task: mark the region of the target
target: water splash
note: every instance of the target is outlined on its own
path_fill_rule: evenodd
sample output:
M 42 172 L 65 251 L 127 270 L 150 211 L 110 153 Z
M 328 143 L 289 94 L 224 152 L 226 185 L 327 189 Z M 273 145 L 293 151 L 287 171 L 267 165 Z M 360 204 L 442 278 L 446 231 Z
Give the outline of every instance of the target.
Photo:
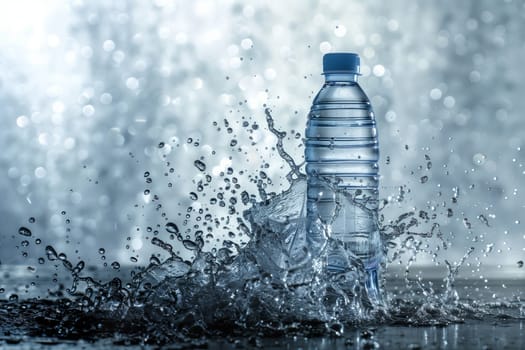
M 461 299 L 456 289 L 456 277 L 476 249 L 472 246 L 456 264 L 445 261 L 448 271 L 443 280 L 444 288 L 437 288 L 431 283 L 425 285 L 421 277 L 413 281 L 410 276 L 411 267 L 421 253 L 437 255 L 426 242 L 432 239 L 439 241 L 438 249 L 446 250 L 449 245 L 441 230 L 440 220 L 454 215 L 450 208 L 444 211 L 441 218 L 436 214 L 414 208 L 391 219 L 385 217 L 385 208 L 405 202 L 410 188 L 399 186 L 397 195 L 381 201 L 379 224 L 384 249 L 388 254 L 386 265 L 401 262 L 402 256 L 407 256 L 400 292 L 386 292 L 382 303 L 372 303 L 366 292 L 366 270 L 355 258 L 351 268 L 341 273 L 326 274 L 324 253 L 327 245 L 337 244 L 326 233 L 317 247 L 308 242 L 305 230 L 305 175 L 283 146 L 284 133 L 275 129 L 270 110 L 266 108 L 265 113 L 269 130 L 277 137 L 276 150 L 290 168 L 286 178 L 290 184 L 281 194 L 267 194 L 261 181 L 256 182 L 261 201 L 254 200 L 255 196 L 240 188 L 232 189 L 230 179 L 210 201 L 210 205 L 224 202 L 224 191 L 241 192 L 241 202 L 252 207 L 239 214 L 232 199 L 226 221 L 237 222 L 238 231 L 249 236 L 250 240 L 244 245 L 225 238 L 218 249 L 206 249 L 206 241 L 199 226 L 194 232 L 180 229 L 177 223 L 168 220 L 163 228 L 193 256 L 189 260 L 177 252 L 172 244 L 156 236 L 152 237 L 151 243 L 169 255 L 164 260 L 152 254 L 147 266 L 132 271 L 131 280 L 127 282 L 115 277 L 105 282 L 96 279 L 87 272 L 83 260 L 74 263 L 49 244 L 45 249 L 48 261 L 61 264 L 71 275 L 73 281 L 65 291 L 68 296 L 50 293 L 48 300 L 19 301 L 16 294 L 11 295 L 8 301 L 0 303 L 0 309 L 11 308 L 24 314 L 32 310 L 37 329 L 27 326 L 26 333 L 59 337 L 96 339 L 121 335 L 127 342 L 139 344 L 160 344 L 176 341 L 195 343 L 194 339 L 216 335 L 267 335 L 300 334 L 309 336 L 323 334 L 342 335 L 348 326 L 379 324 L 442 325 L 494 314 L 494 304 Z M 514 300 L 496 305 L 500 313 L 503 308 L 507 317 L 522 317 L 523 301 Z M 198 181 L 196 190 L 189 193 L 190 199 L 195 202 L 204 190 L 203 181 Z M 202 159 L 193 163 L 199 171 L 206 174 L 206 165 Z M 21 227 L 19 233 L 26 237 L 33 236 L 29 228 Z M 208 213 L 204 219 L 216 223 L 221 222 Z M 472 230 L 472 223 L 464 216 L 463 221 L 467 229 Z M 459 191 L 455 188 L 452 203 L 458 203 Z M 478 220 L 488 227 L 488 220 L 480 214 Z M 116 261 L 110 264 L 113 269 L 121 269 L 120 263 Z M 150 180 L 151 174 L 147 171 L 143 176 Z M 99 254 L 104 255 L 106 250 L 99 248 Z M 206 184 L 212 179 L 205 174 Z

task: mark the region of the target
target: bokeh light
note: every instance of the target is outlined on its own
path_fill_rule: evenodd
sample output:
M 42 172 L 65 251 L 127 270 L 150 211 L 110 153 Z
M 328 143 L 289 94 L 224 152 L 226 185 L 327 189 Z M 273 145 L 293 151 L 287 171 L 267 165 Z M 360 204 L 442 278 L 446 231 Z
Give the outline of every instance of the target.
M 258 193 L 250 176 L 259 172 L 266 161 L 265 174 L 273 180 L 267 191 L 279 192 L 285 189 L 287 167 L 274 149 L 276 139 L 266 128 L 264 106 L 271 107 L 277 128 L 289 133 L 284 145 L 298 163 L 302 163 L 302 134 L 311 100 L 322 84 L 322 53 L 351 50 L 362 55 L 361 83 L 375 107 L 381 145 L 382 198 L 395 197 L 403 185 L 410 189 L 406 206 L 432 211 L 460 192 L 454 216 L 444 220 L 441 230 L 453 243 L 445 254 L 456 260 L 474 243 L 495 244 L 482 264 L 516 264 L 525 250 L 522 185 L 525 174 L 521 129 L 525 124 L 521 58 L 524 54 L 523 35 L 525 31 L 524 1 L 400 2 L 367 1 L 271 2 L 229 0 L 221 3 L 210 1 L 54 1 L 38 2 L 23 0 L 0 3 L 0 112 L 2 116 L 0 162 L 2 166 L 0 217 L 2 224 L 0 243 L 1 263 L 10 264 L 26 263 L 20 251 L 12 252 L 12 235 L 29 216 L 37 218 L 32 227 L 44 241 L 90 262 L 99 261 L 98 249 L 104 245 L 108 261 L 126 262 L 140 250 L 139 261 L 152 253 L 146 228 L 170 220 L 183 222 L 186 208 L 194 203 L 188 195 L 201 179 L 193 161 L 202 158 L 215 179 L 232 167 L 242 188 Z M 489 224 L 466 229 L 463 218 L 487 217 Z M 199 198 L 193 209 L 202 208 L 208 199 Z M 387 209 L 384 214 L 394 218 L 398 209 Z M 431 256 L 415 263 L 431 264 Z M 141 174 L 151 172 L 150 184 Z M 155 208 L 162 200 L 162 210 Z

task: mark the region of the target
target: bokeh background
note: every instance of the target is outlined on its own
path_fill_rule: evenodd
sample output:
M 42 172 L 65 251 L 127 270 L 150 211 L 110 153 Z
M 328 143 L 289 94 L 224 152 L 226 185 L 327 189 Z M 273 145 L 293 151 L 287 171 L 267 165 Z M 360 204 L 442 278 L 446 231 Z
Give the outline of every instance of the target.
M 479 272 L 487 265 L 502 265 L 502 271 L 518 271 L 525 254 L 523 138 L 525 105 L 522 61 L 525 56 L 525 1 L 519 1 L 288 1 L 17 1 L 0 1 L 0 264 L 37 265 L 47 243 L 69 256 L 99 267 L 117 260 L 124 265 L 143 265 L 157 249 L 148 242 L 154 235 L 170 241 L 163 225 L 172 221 L 190 238 L 199 222 L 199 209 L 218 220 L 206 246 L 209 250 L 226 238 L 247 242 L 232 214 L 227 220 L 229 205 L 209 205 L 210 199 L 224 190 L 226 177 L 254 196 L 258 196 L 256 181 L 263 181 L 267 191 L 279 193 L 286 188 L 288 167 L 273 148 L 276 139 L 266 126 L 264 106 L 271 107 L 277 128 L 288 133 L 284 145 L 298 163 L 302 163 L 302 133 L 312 98 L 322 85 L 322 53 L 348 50 L 362 55 L 361 83 L 371 100 L 377 116 L 381 147 L 382 197 L 396 199 L 402 186 L 405 200 L 384 210 L 387 222 L 403 212 L 423 210 L 437 217 L 415 229 L 424 232 L 436 221 L 449 249 L 437 251 L 437 240 L 415 238 L 439 257 L 424 253 L 413 263 L 423 265 L 459 260 L 471 246 L 476 250 L 468 260 L 470 270 Z M 195 190 L 207 174 L 213 178 L 202 192 Z M 20 225 L 32 230 L 31 238 L 17 233 Z M 206 165 L 205 174 L 193 165 L 200 157 Z M 238 213 L 247 208 L 240 199 L 233 207 Z M 176 250 L 184 250 L 176 240 L 171 240 Z

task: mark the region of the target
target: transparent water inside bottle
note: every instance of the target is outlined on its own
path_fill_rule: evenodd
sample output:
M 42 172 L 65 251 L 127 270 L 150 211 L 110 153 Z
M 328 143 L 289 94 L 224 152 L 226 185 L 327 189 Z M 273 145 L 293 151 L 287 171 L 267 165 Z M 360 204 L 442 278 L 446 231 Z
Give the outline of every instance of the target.
M 375 120 L 371 105 L 365 93 L 357 83 L 355 75 L 338 74 L 335 76 L 327 75 L 327 81 L 314 100 L 308 119 L 306 131 L 306 171 L 308 176 L 307 197 L 307 232 L 311 243 L 320 242 L 323 235 L 328 239 L 326 263 L 327 273 L 342 273 L 351 269 L 357 264 L 362 264 L 367 272 L 367 290 L 372 299 L 379 298 L 378 281 L 378 272 L 382 255 L 381 243 L 377 220 L 378 198 L 378 165 L 379 153 Z

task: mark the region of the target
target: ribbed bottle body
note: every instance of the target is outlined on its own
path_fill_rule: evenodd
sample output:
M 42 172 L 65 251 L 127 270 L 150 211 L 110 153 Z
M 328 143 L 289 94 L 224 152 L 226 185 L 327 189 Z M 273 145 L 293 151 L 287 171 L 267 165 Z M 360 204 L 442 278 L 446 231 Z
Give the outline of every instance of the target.
M 376 124 L 372 107 L 368 98 L 356 81 L 327 81 L 314 100 L 308 118 L 305 136 L 305 151 L 307 182 L 307 230 L 311 242 L 318 242 L 321 234 L 330 236 L 330 245 L 327 249 L 327 269 L 334 272 L 343 271 L 359 260 L 369 272 L 376 274 L 381 258 L 381 244 L 377 221 L 378 199 L 378 167 L 379 153 Z

